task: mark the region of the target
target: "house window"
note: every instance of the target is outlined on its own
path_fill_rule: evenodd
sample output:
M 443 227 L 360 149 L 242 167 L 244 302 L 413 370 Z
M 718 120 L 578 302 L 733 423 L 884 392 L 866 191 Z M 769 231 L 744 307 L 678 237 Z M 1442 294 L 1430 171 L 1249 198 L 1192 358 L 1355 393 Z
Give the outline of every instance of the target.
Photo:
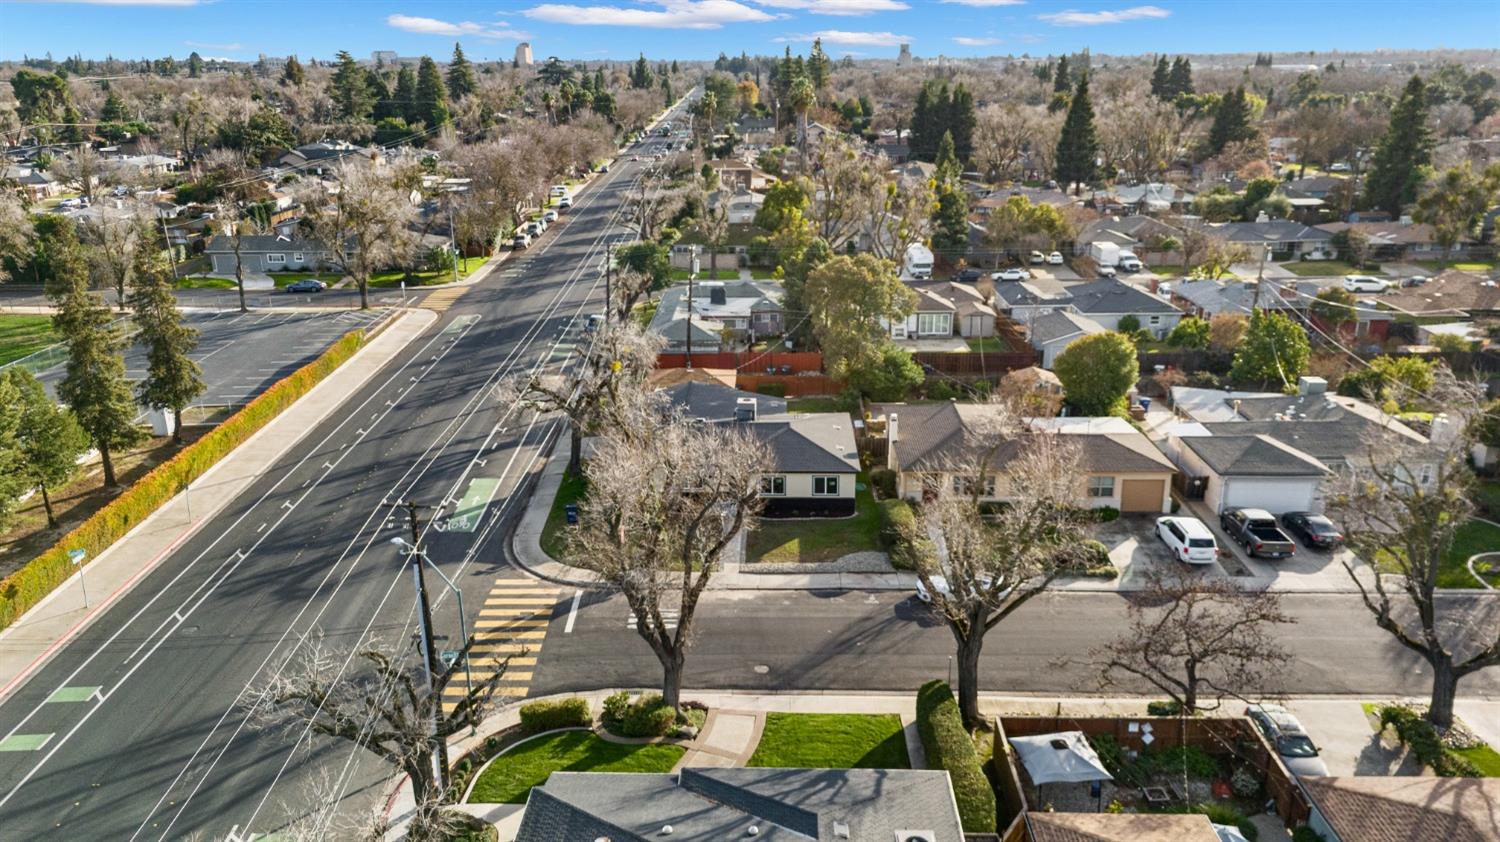
M 283 264 L 286 262 L 286 258 L 285 254 L 279 253 L 271 253 L 266 256 L 267 263 L 274 264 Z
M 948 314 L 938 313 L 923 313 L 918 315 L 918 335 L 944 335 L 951 334 L 951 318 Z
M 955 475 L 952 479 L 952 489 L 955 494 L 967 497 L 972 495 L 974 484 L 972 477 Z M 994 498 L 996 485 L 995 476 L 986 476 L 984 480 L 984 491 L 982 496 Z
M 760 481 L 760 492 L 761 496 L 785 496 L 785 476 L 781 475 L 773 475 L 769 476 L 763 476 Z
M 839 493 L 839 476 L 815 476 L 813 479 L 813 496 L 837 496 Z
M 1111 498 L 1115 496 L 1115 478 L 1111 476 L 1096 476 L 1088 478 L 1088 496 L 1092 498 Z
M 1433 470 L 1431 465 L 1422 465 L 1420 469 L 1419 478 L 1419 485 L 1423 487 L 1429 486 L 1433 480 Z
M 1152 325 L 1159 325 L 1161 317 L 1158 315 L 1151 315 L 1149 318 L 1149 323 Z
M 304 257 L 303 253 L 293 253 L 293 260 L 300 263 L 304 261 Z

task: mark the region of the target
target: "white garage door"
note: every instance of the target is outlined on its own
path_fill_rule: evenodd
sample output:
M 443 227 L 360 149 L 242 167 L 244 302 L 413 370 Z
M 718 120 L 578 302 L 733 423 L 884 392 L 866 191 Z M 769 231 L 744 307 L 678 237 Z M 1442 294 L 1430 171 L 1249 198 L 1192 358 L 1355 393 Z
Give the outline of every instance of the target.
M 1316 510 L 1314 503 L 1319 483 L 1316 479 L 1295 480 L 1291 479 L 1267 479 L 1235 477 L 1225 480 L 1226 487 L 1220 497 L 1220 511 L 1230 508 L 1261 508 L 1276 514 L 1292 511 Z

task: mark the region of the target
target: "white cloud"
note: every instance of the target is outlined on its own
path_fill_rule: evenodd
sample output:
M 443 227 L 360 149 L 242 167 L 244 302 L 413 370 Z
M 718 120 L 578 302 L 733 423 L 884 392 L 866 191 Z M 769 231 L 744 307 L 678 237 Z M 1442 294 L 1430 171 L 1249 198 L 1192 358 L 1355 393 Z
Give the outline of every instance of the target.
M 201 49 L 206 49 L 224 51 L 239 51 L 244 49 L 243 44 L 237 42 L 229 43 L 216 43 L 188 40 L 183 42 L 185 46 Z
M 983 8 L 1022 5 L 1027 0 L 940 0 L 940 2 L 947 4 L 955 4 Z
M 387 17 L 386 22 L 391 27 L 416 34 L 435 35 L 450 37 L 465 37 L 523 39 L 529 35 L 511 29 L 503 21 L 495 26 L 466 21 L 454 23 L 432 18 L 393 14 Z
M 965 46 L 989 46 L 1001 43 L 1001 39 L 992 37 L 979 37 L 957 36 L 951 39 L 956 43 Z
M 661 8 L 623 8 L 615 6 L 588 6 L 564 4 L 544 4 L 525 10 L 521 13 L 532 19 L 561 24 L 687 29 L 718 29 L 727 24 L 764 22 L 774 20 L 775 16 L 732 0 L 651 0 L 650 4 Z
M 1039 19 L 1057 26 L 1087 26 L 1120 23 L 1133 20 L 1166 18 L 1170 16 L 1170 11 L 1159 7 L 1147 5 L 1112 11 L 1084 12 L 1074 10 L 1038 15 Z
M 790 42 L 794 43 L 809 42 L 820 39 L 825 43 L 850 46 L 893 47 L 915 40 L 909 36 L 886 32 L 856 32 L 837 30 L 823 30 L 813 33 L 789 35 L 773 39 L 779 42 Z
M 875 13 L 907 10 L 911 7 L 901 0 L 752 0 L 756 5 L 774 8 L 805 11 L 815 14 L 835 16 L 860 16 Z

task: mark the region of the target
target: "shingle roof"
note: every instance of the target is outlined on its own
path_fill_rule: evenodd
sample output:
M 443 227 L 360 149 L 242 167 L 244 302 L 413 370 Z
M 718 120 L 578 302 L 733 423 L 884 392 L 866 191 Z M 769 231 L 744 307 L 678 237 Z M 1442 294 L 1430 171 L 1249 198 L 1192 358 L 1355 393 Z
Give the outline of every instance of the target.
M 1287 242 L 1319 242 L 1331 240 L 1331 233 L 1290 220 L 1270 220 L 1265 222 L 1233 222 L 1209 227 L 1206 232 L 1232 242 L 1264 243 Z
M 762 420 L 744 426 L 749 433 L 768 446 L 776 471 L 789 473 L 855 473 L 859 470 L 858 451 L 853 437 L 851 416 L 843 413 L 815 413 Z
M 1409 313 L 1463 313 L 1500 311 L 1500 285 L 1481 276 L 1456 270 L 1447 270 L 1421 286 L 1405 288 L 1380 297 L 1380 304 Z
M 757 827 L 756 839 L 771 840 L 894 839 L 896 830 L 932 830 L 940 842 L 961 842 L 963 837 L 947 774 L 936 770 L 702 769 L 665 774 L 555 772 L 543 786 L 532 789 L 517 842 L 575 842 L 606 837 L 615 842 L 645 842 L 659 838 L 664 825 L 672 825 L 672 839 L 688 842 L 748 838 L 750 826 Z M 846 836 L 836 837 L 835 824 L 841 825 Z
M 1330 472 L 1312 457 L 1274 439 L 1268 435 L 1246 432 L 1233 434 L 1227 430 L 1222 434 L 1215 430 L 1212 436 L 1195 436 L 1180 438 L 1182 444 L 1199 456 L 1208 467 L 1220 476 L 1321 477 Z M 1204 426 L 1225 427 L 1236 430 L 1243 425 L 1230 422 L 1226 424 Z
M 1132 285 L 1115 279 L 1103 279 L 1069 287 L 1068 291 L 1072 298 L 1072 306 L 1079 312 L 1086 314 L 1176 314 L 1181 312 L 1167 301 Z
M 242 238 L 241 251 L 247 253 L 278 252 L 298 252 L 320 253 L 325 250 L 322 244 L 310 240 L 290 239 L 276 235 L 247 235 Z M 205 251 L 211 253 L 233 253 L 232 238 L 220 235 L 212 238 L 205 246 Z
M 688 418 L 701 418 L 716 422 L 734 420 L 737 400 L 741 398 L 756 399 L 757 417 L 785 414 L 788 403 L 783 399 L 737 389 L 715 383 L 699 382 L 685 382 L 663 388 L 659 390 Z
M 1401 777 L 1320 777 L 1300 779 L 1312 802 L 1341 839 L 1363 842 L 1484 842 L 1500 838 L 1500 779 L 1484 778 Z
M 1218 842 L 1218 837 L 1208 817 L 1200 814 L 1054 813 L 1033 811 L 1026 813 L 1026 824 L 1032 842 Z
M 1102 333 L 1108 331 L 1102 325 L 1084 315 L 1060 310 L 1040 314 L 1031 319 L 1029 326 L 1031 340 L 1038 345 L 1044 345 L 1066 338 Z

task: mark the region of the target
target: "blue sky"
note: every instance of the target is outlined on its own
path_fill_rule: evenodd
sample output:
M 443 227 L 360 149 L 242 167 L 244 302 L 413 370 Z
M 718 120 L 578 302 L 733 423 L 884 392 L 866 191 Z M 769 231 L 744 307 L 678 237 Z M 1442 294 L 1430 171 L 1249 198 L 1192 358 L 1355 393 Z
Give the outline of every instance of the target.
M 0 58 L 42 54 L 129 57 L 199 54 L 237 59 L 293 54 L 324 58 L 343 48 L 362 57 L 377 49 L 444 56 L 458 39 L 473 58 L 510 58 L 517 40 L 529 40 L 538 59 L 552 54 L 574 59 L 631 58 L 643 50 L 651 58 L 713 59 L 719 52 L 779 53 L 788 43 L 799 52 L 819 33 L 832 56 L 894 57 L 899 42 L 909 42 L 915 55 L 1055 54 L 1087 47 L 1098 53 L 1227 52 L 1500 47 L 1500 4 L 1491 0 L 1015 0 L 551 0 L 486 2 L 419 0 L 0 0 Z

